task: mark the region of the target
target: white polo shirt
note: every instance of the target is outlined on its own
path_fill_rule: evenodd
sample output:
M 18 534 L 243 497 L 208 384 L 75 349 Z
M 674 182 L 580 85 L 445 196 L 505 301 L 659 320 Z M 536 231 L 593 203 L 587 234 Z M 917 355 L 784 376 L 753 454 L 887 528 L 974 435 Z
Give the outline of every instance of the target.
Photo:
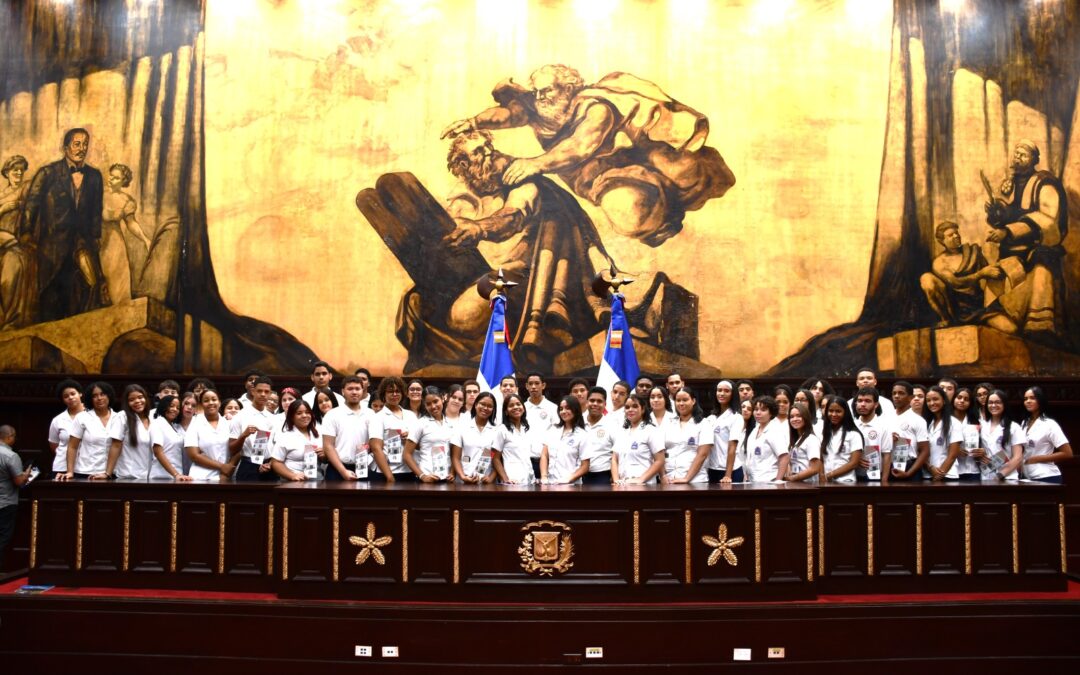
M 512 430 L 504 424 L 500 424 L 493 440 L 492 448 L 501 453 L 501 460 L 508 479 L 511 483 L 522 484 L 529 484 L 533 482 L 535 477 L 533 473 L 531 459 L 534 445 L 536 440 L 531 432 L 522 427 Z
M 373 417 L 369 428 L 370 438 L 381 438 L 383 442 L 383 451 L 386 456 L 391 473 L 412 473 L 403 460 L 404 443 L 406 438 L 401 435 L 402 431 L 406 432 L 406 437 L 411 437 L 415 432 L 417 421 L 416 415 L 405 406 L 399 407 L 400 417 L 392 412 L 387 405 Z
M 216 428 L 201 414 L 194 417 L 185 435 L 184 448 L 196 447 L 205 455 L 214 461 L 223 464 L 229 460 L 229 422 L 223 416 L 219 416 Z M 193 462 L 188 473 L 194 480 L 216 480 L 220 478 L 220 472 L 215 469 L 210 469 Z
M 591 424 L 586 416 L 585 423 L 585 435 L 582 459 L 590 459 L 589 473 L 595 473 L 610 472 L 614 430 L 610 419 L 604 415 L 596 424 Z
M 1024 453 L 1025 460 L 1033 456 L 1044 456 L 1052 454 L 1059 448 L 1069 442 L 1058 423 L 1054 420 L 1046 417 L 1039 417 L 1033 424 L 1025 420 L 1024 427 L 1026 439 Z M 1041 462 L 1023 465 L 1024 475 L 1032 480 L 1062 475 L 1060 469 L 1054 462 Z
M 302 395 L 302 399 L 306 402 L 314 409 L 316 404 L 314 402 L 317 390 L 314 386 L 311 390 Z M 339 407 L 345 404 L 345 400 L 343 396 L 337 392 L 331 391 L 331 392 L 337 400 L 338 406 Z
M 963 443 L 963 425 L 953 418 L 949 427 L 948 439 L 944 436 L 943 429 L 944 423 L 935 421 L 928 425 L 928 432 L 930 448 L 929 465 L 939 467 L 946 461 L 951 443 Z M 959 477 L 959 469 L 955 461 L 946 473 L 946 478 L 955 479 Z M 933 477 L 928 466 L 923 470 L 925 478 Z
M 555 426 L 559 424 L 558 411 L 558 406 L 553 402 L 544 397 L 540 404 L 534 404 L 530 399 L 526 398 L 524 404 L 526 416 L 531 428 L 539 429 Z
M 343 464 L 357 464 L 358 456 L 363 456 L 362 466 L 369 466 L 373 457 L 369 450 L 370 429 L 373 415 L 369 410 L 362 408 L 355 411 L 346 406 L 338 406 L 329 411 L 323 421 L 321 433 L 333 439 L 333 446 Z
M 699 451 L 702 446 L 711 446 L 713 442 L 713 428 L 707 424 L 705 419 L 696 423 L 692 417 L 684 422 L 676 416 L 664 430 L 666 458 L 665 469 L 668 479 L 673 480 L 686 477 L 692 483 L 708 483 L 708 475 L 704 461 L 697 472 L 694 476 L 687 475 Z
M 642 422 L 630 429 L 620 428 L 615 432 L 613 440 L 613 451 L 618 458 L 619 479 L 624 480 L 639 478 L 652 466 L 655 456 L 664 452 L 664 436 L 662 431 L 654 425 Z
M 855 421 L 857 429 L 862 433 L 864 440 L 864 459 L 871 459 L 871 468 L 867 470 L 867 475 L 870 480 L 879 480 L 885 454 L 891 454 L 893 445 L 893 430 L 895 425 L 896 415 L 886 418 L 880 415 L 874 415 L 869 422 L 864 422 L 861 417 L 856 417 Z M 873 460 L 872 455 L 877 452 L 876 471 L 873 467 Z
M 67 471 L 67 447 L 71 432 L 75 426 L 78 413 L 72 417 L 66 409 L 53 418 L 50 424 L 48 432 L 48 442 L 56 445 L 56 449 L 52 467 L 53 473 L 63 473 Z
M 1009 438 L 1007 447 L 1004 443 L 1004 430 L 1002 424 L 992 427 L 990 421 L 981 425 L 980 436 L 982 447 L 992 456 L 1002 451 L 1010 461 L 1012 457 L 1012 448 L 1017 445 L 1025 448 L 1027 439 L 1022 428 L 1014 422 L 1009 422 Z M 1020 471 L 1014 470 L 1003 476 L 1005 480 L 1018 480 Z
M 111 439 L 121 441 L 121 450 L 113 471 L 118 478 L 132 478 L 145 479 L 149 477 L 152 453 L 151 449 L 149 427 L 145 426 L 137 418 L 136 431 L 136 443 L 132 444 L 129 437 L 127 415 L 122 412 L 110 419 L 109 432 Z
M 110 416 L 107 423 L 103 423 L 92 409 L 87 409 L 77 414 L 68 438 L 80 438 L 81 442 L 76 453 L 74 473 L 87 474 L 103 473 L 106 468 L 109 449 L 111 442 L 109 428 L 119 413 L 110 410 Z
M 471 417 L 455 428 L 451 444 L 460 448 L 462 468 L 465 474 L 470 477 L 477 476 L 482 468 L 484 477 L 493 470 L 491 459 L 491 452 L 498 426 L 490 420 L 481 430 L 477 425 L 475 419 Z
M 712 447 L 706 466 L 709 470 L 726 471 L 728 448 L 731 440 L 738 440 L 738 435 L 742 429 L 743 421 L 740 414 L 727 408 L 720 416 L 711 415 L 702 423 L 713 430 Z M 741 459 L 736 452 L 733 470 L 741 469 L 742 463 Z
M 546 432 L 547 438 L 545 445 L 548 451 L 548 457 L 547 478 L 554 483 L 566 483 L 568 478 L 579 469 L 582 461 L 585 457 L 585 447 L 587 433 L 585 429 L 577 427 L 568 433 L 563 427 L 553 427 Z M 578 478 L 574 483 L 580 483 L 582 478 Z
M 418 419 L 415 429 L 415 434 L 411 435 L 409 439 L 416 443 L 416 448 L 413 453 L 413 457 L 420 469 L 422 474 L 429 474 L 443 480 L 449 475 L 451 463 L 450 458 L 450 446 L 454 433 L 454 427 L 444 419 L 436 420 L 431 417 L 424 416 Z
M 789 473 L 794 474 L 800 473 L 808 469 L 812 460 L 821 460 L 821 437 L 814 433 L 810 433 L 795 444 L 789 446 Z M 810 482 L 817 482 L 817 475 L 807 481 Z
M 864 439 L 858 431 L 851 431 L 845 432 L 841 430 L 832 434 L 827 445 L 823 449 L 825 469 L 826 474 L 837 470 L 849 462 L 853 453 L 864 450 Z M 834 482 L 847 483 L 856 482 L 855 469 L 854 468 L 842 475 L 833 477 Z
M 248 436 L 244 439 L 242 450 L 243 456 L 249 459 L 254 455 L 261 454 L 266 462 L 270 457 L 271 434 L 275 429 L 275 415 L 266 409 L 258 410 L 252 405 L 243 407 L 229 422 L 229 440 L 237 440 L 248 426 L 255 426 L 260 431 Z M 261 453 L 256 450 L 257 445 L 261 448 Z
M 752 430 L 746 444 L 746 458 L 744 468 L 748 474 L 747 479 L 753 482 L 770 482 L 776 479 L 779 460 L 780 457 L 788 453 L 789 438 L 787 423 L 774 418 L 764 428 L 756 427 Z

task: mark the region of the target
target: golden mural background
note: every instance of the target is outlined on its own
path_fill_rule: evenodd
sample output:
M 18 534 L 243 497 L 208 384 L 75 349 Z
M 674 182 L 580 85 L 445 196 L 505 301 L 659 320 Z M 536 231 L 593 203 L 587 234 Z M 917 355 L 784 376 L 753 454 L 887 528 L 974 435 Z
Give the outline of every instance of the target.
M 531 70 L 550 62 L 574 66 L 588 82 L 622 70 L 657 83 L 666 93 L 709 117 L 709 145 L 718 149 L 738 179 L 728 194 L 687 215 L 685 230 L 656 249 L 614 234 L 601 211 L 581 199 L 613 257 L 631 274 L 659 269 L 700 298 L 700 360 L 733 375 L 765 371 L 818 332 L 855 319 L 862 308 L 873 244 L 888 100 L 892 7 L 890 0 L 835 2 L 643 2 L 639 0 L 562 2 L 444 0 L 264 2 L 244 0 L 206 4 L 205 53 L 206 210 L 210 252 L 222 298 L 231 310 L 281 326 L 340 370 L 362 364 L 379 372 L 400 371 L 407 355 L 392 329 L 399 301 L 411 282 L 399 263 L 356 209 L 353 197 L 385 172 L 411 171 L 439 198 L 455 184 L 446 167 L 447 142 L 438 138 L 445 125 L 490 106 L 492 86 L 509 76 L 526 84 Z M 541 150 L 527 129 L 495 132 L 497 147 L 513 156 L 533 156 Z

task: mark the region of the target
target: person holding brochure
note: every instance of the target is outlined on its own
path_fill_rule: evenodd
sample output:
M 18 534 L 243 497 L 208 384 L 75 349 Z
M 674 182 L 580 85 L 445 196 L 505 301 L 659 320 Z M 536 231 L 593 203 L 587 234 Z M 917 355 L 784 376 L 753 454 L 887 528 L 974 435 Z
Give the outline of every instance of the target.
M 821 441 L 814 431 L 813 425 L 809 422 L 812 414 L 807 404 L 803 402 L 793 404 L 789 412 L 790 441 L 789 452 L 789 465 L 786 479 L 790 482 L 802 482 L 817 483 L 822 471 L 821 455 L 820 451 Z
M 855 399 L 856 427 L 864 438 L 864 451 L 856 471 L 856 481 L 879 481 L 884 485 L 888 483 L 890 473 L 895 415 L 886 418 L 876 412 L 879 408 L 879 393 L 876 388 L 864 387 L 857 392 Z
M 342 382 L 342 392 L 345 403 L 330 410 L 322 423 L 322 449 L 327 462 L 325 480 L 330 481 L 353 480 L 368 481 L 372 458 L 370 447 L 370 430 L 373 413 L 362 405 L 365 388 L 359 376 L 346 376 Z
M 274 416 L 266 406 L 273 386 L 271 378 L 264 375 L 255 377 L 251 390 L 251 404 L 244 407 L 229 423 L 229 445 L 230 457 L 236 457 L 235 481 L 240 482 L 273 481 L 275 477 L 271 470 L 270 457 L 271 438 L 281 427 L 275 428 Z
M 739 402 L 740 418 L 732 423 L 731 436 L 724 477 L 720 481 L 727 484 L 734 482 L 749 482 L 746 460 L 747 454 L 746 448 L 750 438 L 750 432 L 757 425 L 753 414 L 753 399 L 744 399 Z M 736 471 L 736 466 L 741 467 L 741 471 Z
M 155 415 L 150 427 L 150 442 L 154 458 L 151 464 L 149 478 L 152 480 L 167 479 L 183 482 L 192 481 L 191 477 L 183 473 L 184 436 L 190 424 L 194 407 L 194 397 L 187 397 L 182 401 L 178 396 L 166 395 L 159 402 L 155 410 Z
M 1026 438 L 1020 425 L 1013 421 L 1007 411 L 1007 396 L 1003 390 L 992 390 L 987 398 L 987 408 L 990 418 L 981 426 L 979 447 L 976 453 L 981 465 L 983 479 L 1018 480 L 1020 468 L 1024 459 L 1023 455 Z
M 493 464 L 501 482 L 505 484 L 520 485 L 529 485 L 535 481 L 531 459 L 531 453 L 534 442 L 526 416 L 523 400 L 518 394 L 510 394 L 504 399 L 502 424 L 498 429 L 493 442 Z
M 911 407 L 914 389 L 913 385 L 905 381 L 898 381 L 893 385 L 892 396 L 896 416 L 893 420 L 893 449 L 891 455 L 890 480 L 897 481 L 920 480 L 921 471 L 929 457 L 929 437 L 925 419 Z
M 675 484 L 694 483 L 708 483 L 708 474 L 704 467 L 713 449 L 713 429 L 703 423 L 704 415 L 693 390 L 681 386 L 674 395 L 675 415 L 664 430 L 666 458 L 663 482 Z
M 445 401 L 443 392 L 437 387 L 429 386 L 424 389 L 421 413 L 415 427 L 415 432 L 405 441 L 403 458 L 405 463 L 421 483 L 430 483 L 453 480 L 453 474 L 450 470 L 450 443 L 453 436 L 453 429 L 443 416 Z
M 559 424 L 544 432 L 547 441 L 543 444 L 540 462 L 541 484 L 580 484 L 583 476 L 589 472 L 590 461 L 585 455 L 586 437 L 585 424 L 580 405 L 576 397 L 567 395 L 560 400 L 557 410 Z M 590 398 L 595 394 L 590 393 Z
M 33 480 L 35 466 L 31 463 L 24 468 L 20 458 L 13 448 L 16 438 L 16 431 L 11 425 L 0 425 L 0 569 L 4 569 L 4 555 L 13 537 L 17 520 L 18 502 L 18 490 Z
M 963 442 L 962 425 L 953 423 L 952 407 L 943 389 L 936 385 L 929 388 L 926 393 L 924 417 L 927 421 L 930 451 L 930 455 L 927 466 L 924 470 L 924 477 L 936 480 L 958 480 L 956 460 L 960 453 Z
M 497 427 L 492 418 L 496 408 L 495 396 L 489 392 L 478 393 L 473 402 L 470 419 L 457 428 L 451 444 L 451 449 L 454 472 L 462 482 L 473 484 L 482 483 L 491 484 L 496 478 L 492 463 L 492 450 Z
M 313 409 L 305 400 L 300 399 L 293 402 L 286 413 L 286 418 L 282 432 L 274 435 L 274 443 L 270 453 L 272 470 L 284 481 L 296 481 L 315 480 L 318 476 L 318 451 L 320 447 L 319 433 L 315 426 Z
M 778 407 L 774 397 L 763 395 L 753 399 L 753 414 L 756 426 L 746 434 L 746 460 L 744 466 L 750 482 L 764 482 L 783 481 L 788 472 L 789 459 L 788 455 L 789 433 L 786 423 L 782 424 L 776 419 Z
M 859 465 L 865 446 L 865 439 L 857 427 L 849 405 L 836 395 L 825 398 L 825 417 L 821 445 L 824 458 L 823 476 L 825 481 L 832 481 L 842 483 L 854 483 L 856 479 L 855 470 Z M 875 405 L 873 412 L 877 409 Z
M 83 411 L 76 416 L 65 451 L 67 471 L 54 477 L 56 481 L 64 481 L 76 478 L 88 478 L 94 475 L 104 476 L 111 444 L 109 428 L 115 413 L 111 408 L 111 402 L 115 395 L 112 386 L 105 382 L 97 381 L 88 386 L 84 393 L 84 399 L 90 399 L 92 409 Z
M 184 445 L 185 451 L 192 463 L 189 474 L 194 480 L 215 481 L 225 482 L 234 474 L 239 455 L 230 456 L 229 448 L 230 440 L 230 424 L 220 413 L 220 399 L 216 389 L 208 388 L 203 391 L 198 400 L 203 412 L 194 418 L 185 435 Z
M 414 482 L 416 477 L 405 463 L 403 457 L 405 444 L 417 423 L 417 418 L 409 409 L 402 405 L 406 389 L 404 381 L 398 376 L 384 377 L 380 382 L 378 390 L 379 398 L 384 402 L 384 406 L 375 416 L 371 425 L 369 442 L 379 473 L 371 475 L 371 480 Z
M 1027 417 L 1023 424 L 1026 440 L 1023 469 L 1026 478 L 1043 482 L 1058 484 L 1062 483 L 1061 471 L 1056 462 L 1071 458 L 1073 453 L 1070 443 L 1055 420 L 1047 415 L 1047 399 L 1042 387 L 1034 386 L 1025 390 L 1023 404 Z
M 614 431 L 612 461 L 611 466 L 612 484 L 654 484 L 664 468 L 665 455 L 663 434 L 652 422 L 648 415 L 649 405 L 649 397 L 638 394 L 631 394 L 624 405 L 625 417 L 623 427 Z
M 981 480 L 979 456 L 977 452 L 982 446 L 980 438 L 982 420 L 979 415 L 979 408 L 975 400 L 975 396 L 970 387 L 957 387 L 953 395 L 953 416 L 957 423 L 962 425 L 964 440 L 960 455 L 957 460 L 959 480 L 963 482 L 973 482 Z
M 67 472 L 67 461 L 66 450 L 71 431 L 74 426 L 77 415 L 85 409 L 82 398 L 82 389 L 78 382 L 71 379 L 65 379 L 59 383 L 56 390 L 57 396 L 64 405 L 66 409 L 54 417 L 50 424 L 48 432 L 48 440 L 49 446 L 54 455 L 52 466 L 52 474 L 62 474 Z

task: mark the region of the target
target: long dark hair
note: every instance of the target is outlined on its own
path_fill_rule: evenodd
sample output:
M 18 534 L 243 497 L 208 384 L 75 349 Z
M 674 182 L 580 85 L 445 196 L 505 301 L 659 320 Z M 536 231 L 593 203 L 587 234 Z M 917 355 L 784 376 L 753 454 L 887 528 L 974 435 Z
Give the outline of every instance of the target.
M 1043 418 L 1052 419 L 1047 410 L 1048 406 L 1048 399 L 1042 387 L 1037 385 L 1026 388 L 1024 392 L 1031 391 L 1035 399 L 1038 406 L 1038 417 Z M 1031 416 L 1025 411 L 1025 416 L 1029 421 Z
M 490 398 L 492 407 L 492 415 L 489 417 L 488 422 L 492 422 L 491 416 L 492 418 L 497 408 L 497 404 L 495 396 L 490 391 L 480 392 L 475 398 L 470 412 L 471 416 L 475 421 L 476 413 L 476 403 L 482 398 Z
M 316 425 L 315 418 L 315 414 L 311 406 L 300 397 L 291 403 L 285 417 L 285 421 L 282 428 L 287 432 L 296 428 L 294 421 L 296 415 L 301 407 L 306 407 L 312 416 L 312 420 L 308 426 L 308 433 L 315 437 L 319 435 Z
M 632 399 L 636 401 L 642 409 L 641 423 L 648 425 L 652 425 L 651 415 L 649 412 L 649 404 L 648 397 L 640 395 L 635 392 L 628 396 L 627 401 L 628 402 Z M 631 422 L 624 417 L 623 428 L 628 430 L 631 426 Z
M 655 384 L 648 392 L 648 397 L 650 401 L 646 409 L 650 418 L 653 418 L 653 412 L 651 408 L 651 396 L 653 392 L 659 390 L 662 394 L 662 399 L 663 397 L 665 411 L 669 413 L 673 411 L 671 401 L 668 396 L 665 388 Z M 651 420 L 655 423 L 655 419 Z
M 731 410 L 734 414 L 739 414 L 739 401 L 737 389 L 731 380 L 720 380 L 713 389 L 712 406 L 712 414 L 718 418 L 727 410 Z M 726 383 L 731 391 L 731 395 L 726 409 L 722 409 L 716 395 L 716 391 L 721 385 Z
M 515 398 L 522 403 L 523 408 L 521 416 L 521 426 L 528 432 L 530 428 L 527 418 L 527 412 L 524 408 L 524 399 L 518 394 L 512 393 L 507 395 L 504 399 L 502 411 L 502 422 L 508 429 L 513 430 L 508 413 L 508 409 L 510 401 Z
M 978 425 L 981 421 L 980 416 L 980 406 L 975 396 L 973 389 L 969 387 L 964 386 L 956 388 L 953 399 L 953 410 L 955 418 L 956 407 L 955 402 L 957 397 L 963 392 L 967 392 L 969 401 L 969 405 L 967 411 L 963 413 L 963 421 L 968 424 Z
M 435 396 L 444 400 L 444 407 L 445 405 L 445 401 L 444 392 L 434 385 L 430 385 L 425 387 L 422 393 L 420 411 L 417 417 L 422 417 L 433 418 L 427 408 L 426 402 L 427 396 Z M 445 414 L 445 406 L 444 408 L 444 416 Z
M 132 447 L 136 447 L 138 443 L 137 425 L 139 424 L 139 416 L 130 407 L 129 402 L 129 398 L 132 393 L 142 393 L 145 402 L 143 413 L 143 417 L 149 417 L 150 398 L 146 389 L 140 385 L 136 384 L 130 384 L 125 387 L 122 398 L 121 408 L 126 417 L 128 429 L 128 439 Z
M 311 406 L 313 418 L 315 423 L 322 423 L 324 416 L 319 405 L 318 397 L 321 393 L 328 398 L 332 409 L 339 406 L 337 398 L 333 391 L 329 387 L 317 389 L 313 397 L 313 402 Z
M 939 394 L 943 400 L 941 412 L 942 422 L 941 432 L 947 446 L 951 427 L 951 423 L 953 416 L 952 404 L 945 392 L 938 384 L 925 389 L 927 395 L 932 392 Z M 930 410 L 928 405 L 924 402 L 923 416 L 927 423 L 928 427 L 934 422 L 934 413 Z
M 560 399 L 559 404 L 565 403 L 573 414 L 572 428 L 585 428 L 584 417 L 581 408 L 580 403 L 576 397 L 572 395 L 566 395 Z M 565 429 L 565 424 L 560 415 L 559 422 L 560 430 Z
M 700 405 L 697 397 L 694 391 L 691 388 L 683 386 L 675 394 L 675 398 L 681 393 L 685 393 L 690 396 L 693 402 L 693 407 L 691 412 L 691 416 L 695 423 L 700 423 L 704 418 L 704 413 Z M 676 415 L 678 414 L 676 410 Z
M 155 417 L 168 420 L 166 418 L 167 413 L 173 401 L 180 401 L 181 408 L 178 412 L 177 418 L 169 423 L 176 429 L 180 429 L 180 419 L 183 414 L 182 407 L 183 403 L 179 397 L 171 395 L 166 395 L 160 399 L 155 408 Z
M 807 401 L 807 406 L 810 417 L 809 421 L 812 426 L 818 419 L 818 404 L 811 391 L 806 388 L 800 388 L 795 392 L 795 396 L 802 392 Z M 793 396 L 792 403 L 793 407 L 795 404 L 795 400 Z
M 810 406 L 803 403 L 792 403 L 789 413 L 789 421 L 791 410 L 798 410 L 803 420 L 803 427 L 801 432 L 791 427 L 789 422 L 789 441 L 790 447 L 796 447 L 807 437 L 814 434 L 813 423 L 809 420 L 810 410 Z M 813 400 L 811 396 L 810 400 Z
M 998 396 L 1002 403 L 1002 416 L 1001 420 L 1002 432 L 1002 446 L 1006 451 L 1007 454 L 1012 455 L 1008 450 L 1010 443 L 1010 428 L 1013 422 L 1012 417 L 1009 413 L 1008 408 L 1008 399 L 1006 393 L 1000 389 L 994 389 L 988 394 L 987 399 L 988 404 L 991 396 Z M 987 416 L 990 421 L 992 417 Z
M 865 444 L 865 440 L 856 425 L 855 420 L 850 408 L 843 399 L 835 395 L 824 396 L 824 409 L 822 439 L 822 452 L 826 454 L 834 432 L 828 416 L 829 407 L 834 404 L 838 405 L 844 412 L 840 423 L 841 439 L 840 443 L 842 447 L 848 433 L 858 434 Z

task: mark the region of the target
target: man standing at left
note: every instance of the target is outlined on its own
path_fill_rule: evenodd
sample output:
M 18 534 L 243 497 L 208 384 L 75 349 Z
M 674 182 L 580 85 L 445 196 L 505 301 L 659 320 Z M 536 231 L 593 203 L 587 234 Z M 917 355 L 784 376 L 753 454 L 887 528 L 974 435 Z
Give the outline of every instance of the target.
M 46 165 L 37 172 L 28 188 L 25 205 L 18 232 L 21 243 L 31 251 L 37 268 L 37 302 L 34 317 L 37 321 L 48 321 L 67 317 L 110 304 L 100 262 L 99 252 L 102 227 L 103 182 L 101 172 L 85 163 L 90 141 L 89 132 L 81 127 L 66 131 L 63 141 L 64 158 Z
M 18 501 L 18 490 L 28 482 L 32 467 L 22 468 L 21 458 L 11 449 L 15 441 L 15 429 L 9 425 L 0 425 L 0 569 L 3 569 L 4 556 L 13 536 L 16 520 Z

